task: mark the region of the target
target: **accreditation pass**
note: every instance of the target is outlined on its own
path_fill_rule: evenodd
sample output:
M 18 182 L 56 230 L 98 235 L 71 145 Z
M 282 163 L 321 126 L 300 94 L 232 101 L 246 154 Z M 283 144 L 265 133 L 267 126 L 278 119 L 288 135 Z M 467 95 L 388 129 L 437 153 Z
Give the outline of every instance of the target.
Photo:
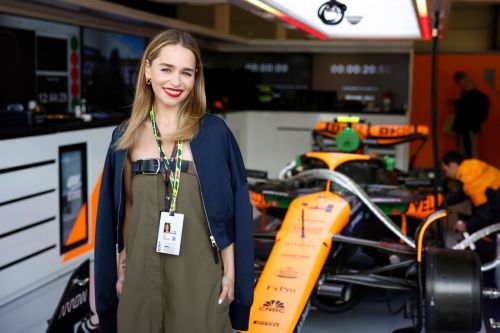
M 161 253 L 175 255 L 179 255 L 180 251 L 183 224 L 184 214 L 180 214 L 176 213 L 174 215 L 170 215 L 169 212 L 163 211 L 161 213 L 158 233 L 158 237 L 156 249 L 156 252 Z

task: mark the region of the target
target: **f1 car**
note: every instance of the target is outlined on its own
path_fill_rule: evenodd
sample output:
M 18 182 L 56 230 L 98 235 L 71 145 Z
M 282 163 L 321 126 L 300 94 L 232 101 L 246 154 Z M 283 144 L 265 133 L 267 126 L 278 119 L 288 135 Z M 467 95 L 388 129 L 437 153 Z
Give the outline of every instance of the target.
M 394 168 L 394 160 L 386 156 L 380 157 L 362 153 L 366 147 L 374 146 L 383 147 L 419 140 L 425 143 L 428 132 L 427 126 L 399 125 L 372 125 L 357 117 L 337 117 L 334 122 L 327 123 L 323 122 L 318 123 L 313 131 L 313 138 L 320 151 L 299 155 L 280 172 L 278 181 L 265 180 L 252 185 L 250 194 L 253 205 L 262 212 L 262 229 L 270 230 L 273 226 L 267 226 L 267 215 L 282 220 L 290 202 L 297 196 L 324 189 L 329 190 L 331 183 L 326 181 L 306 183 L 302 182 L 281 182 L 306 170 L 317 169 L 335 170 L 346 175 L 362 186 L 370 196 L 372 201 L 380 206 L 386 214 L 394 216 L 399 221 L 404 233 L 408 232 L 408 220 L 410 220 L 410 232 L 414 232 L 419 222 L 435 210 L 436 197 L 433 193 L 432 180 L 420 172 L 403 172 Z M 248 177 L 267 178 L 267 174 L 256 171 L 248 171 Z M 442 195 L 437 195 L 438 205 L 442 203 Z M 334 147 L 339 152 L 326 152 Z M 325 140 L 331 140 L 333 144 L 328 144 Z
M 256 242 L 271 240 L 273 245 L 256 285 L 254 306 L 251 311 L 250 332 L 299 332 L 309 310 L 310 300 L 325 307 L 331 306 L 326 301 L 345 303 L 353 296 L 353 286 L 364 286 L 394 290 L 412 290 L 416 293 L 415 315 L 418 320 L 415 332 L 419 332 L 425 317 L 426 332 L 448 331 L 461 332 L 473 332 L 481 329 L 483 293 L 499 297 L 498 291 L 483 291 L 481 276 L 481 262 L 473 251 L 445 249 L 433 246 L 426 234 L 432 224 L 446 216 L 446 211 L 435 211 L 418 227 L 414 238 L 406 235 L 375 205 L 361 188 L 346 176 L 334 171 L 324 170 L 310 170 L 297 175 L 293 180 L 326 180 L 337 185 L 328 190 L 318 191 L 298 197 L 292 201 L 279 231 L 274 237 L 268 237 L 264 234 L 256 235 Z M 347 235 L 366 218 L 361 205 L 353 202 L 361 202 L 369 209 L 375 227 L 386 229 L 405 243 L 380 241 L 365 233 L 363 238 Z M 385 263 L 379 259 L 363 267 L 350 260 L 358 247 L 388 255 Z M 458 244 L 456 248 L 462 248 L 487 234 L 500 230 L 500 223 L 474 233 L 473 238 Z
M 430 231 L 435 224 L 446 216 L 446 211 L 435 211 L 434 198 L 430 193 L 411 190 L 412 181 L 420 187 L 425 183 L 412 179 L 407 180 L 402 173 L 388 171 L 383 159 L 367 155 L 324 152 L 312 152 L 301 156 L 280 174 L 281 180 L 260 182 L 251 186 L 251 199 L 255 207 L 274 217 L 284 216 L 277 232 L 269 231 L 254 234 L 259 275 L 254 294 L 255 299 L 250 318 L 250 332 L 300 332 L 312 303 L 321 309 L 333 312 L 351 306 L 361 286 L 398 290 L 407 290 L 415 292 L 414 315 L 417 320 L 413 331 L 418 332 L 424 327 L 427 332 L 451 331 L 458 332 L 472 332 L 481 329 L 483 295 L 500 297 L 497 290 L 483 290 L 481 271 L 499 265 L 496 261 L 482 266 L 477 254 L 464 249 L 485 235 L 500 230 L 500 223 L 476 232 L 471 238 L 456 245 L 457 250 L 441 248 Z M 410 231 L 407 223 L 403 223 L 402 216 L 414 218 L 417 222 Z M 387 213 L 400 216 L 400 226 L 388 217 Z M 256 172 L 249 172 L 249 176 L 265 176 Z M 356 260 L 358 256 L 369 260 Z M 426 215 L 422 223 L 418 220 Z

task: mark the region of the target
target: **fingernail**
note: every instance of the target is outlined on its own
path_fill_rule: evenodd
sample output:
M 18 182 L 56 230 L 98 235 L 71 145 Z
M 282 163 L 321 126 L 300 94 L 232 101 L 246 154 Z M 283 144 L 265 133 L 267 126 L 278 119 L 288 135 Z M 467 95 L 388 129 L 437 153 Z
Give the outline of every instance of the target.
M 221 299 L 219 299 L 218 302 L 218 304 L 222 304 L 223 300 Z

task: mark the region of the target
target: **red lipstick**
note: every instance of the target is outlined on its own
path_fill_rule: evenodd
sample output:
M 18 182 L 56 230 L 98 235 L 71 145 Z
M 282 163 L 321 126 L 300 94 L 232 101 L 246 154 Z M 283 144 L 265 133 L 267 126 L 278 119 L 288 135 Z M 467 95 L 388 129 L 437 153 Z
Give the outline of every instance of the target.
M 182 94 L 183 90 L 179 89 L 171 88 L 163 88 L 163 89 L 166 93 L 168 96 L 173 97 L 175 98 L 180 96 Z

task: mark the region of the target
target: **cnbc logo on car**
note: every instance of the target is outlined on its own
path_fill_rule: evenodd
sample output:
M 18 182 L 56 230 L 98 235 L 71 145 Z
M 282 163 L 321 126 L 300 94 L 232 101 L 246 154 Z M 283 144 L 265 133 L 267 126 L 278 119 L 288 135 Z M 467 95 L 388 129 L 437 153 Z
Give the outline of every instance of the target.
M 285 311 L 285 304 L 282 302 L 278 300 L 272 300 L 265 302 L 259 309 L 260 311 L 271 312 L 280 313 L 284 313 Z

